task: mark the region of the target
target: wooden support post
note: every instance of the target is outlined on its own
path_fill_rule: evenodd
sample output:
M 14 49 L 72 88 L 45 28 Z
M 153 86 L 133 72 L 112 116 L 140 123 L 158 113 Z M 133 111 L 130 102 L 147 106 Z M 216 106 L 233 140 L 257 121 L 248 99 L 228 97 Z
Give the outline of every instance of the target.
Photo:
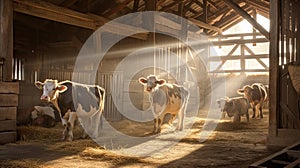
M 204 23 L 207 23 L 207 0 L 203 0 L 203 10 L 202 19 Z M 204 32 L 207 33 L 207 29 L 204 29 Z
M 0 80 L 7 81 L 12 81 L 13 65 L 12 67 L 13 55 L 13 5 L 12 1 L 8 0 L 0 0 L 0 50 L 0 59 L 4 59 L 3 70 L 3 79 L 0 79 Z
M 272 16 L 270 22 L 270 59 L 269 65 L 270 63 L 269 80 L 270 89 L 269 96 L 270 100 L 269 107 L 269 127 L 268 144 L 272 146 L 272 139 L 277 136 L 277 130 L 279 103 L 279 49 L 279 28 L 280 0 L 271 0 L 270 3 L 270 15 Z
M 227 5 L 233 9 L 240 15 L 245 19 L 251 24 L 259 31 L 268 39 L 270 39 L 269 34 L 270 33 L 266 30 L 258 23 L 246 12 L 239 6 L 231 0 L 224 0 L 224 1 Z
M 296 58 L 297 62 L 295 63 L 300 64 L 300 41 L 299 43 L 300 37 L 300 33 L 299 29 L 300 31 L 300 26 L 299 22 L 298 22 L 297 27 L 296 36 L 297 43 L 296 44 L 296 51 L 297 49 L 296 54 Z M 300 20 L 299 16 L 300 18 L 300 10 L 298 9 L 297 8 L 297 12 L 296 16 L 297 20 L 298 21 Z M 299 1 L 297 6 L 299 7 L 300 6 L 299 3 Z
M 252 15 L 253 15 L 254 20 L 257 21 L 257 13 L 256 9 L 251 10 L 253 11 Z M 256 39 L 256 34 L 255 36 L 256 32 L 256 30 L 253 26 L 253 39 Z M 253 46 L 256 46 L 256 43 L 253 43 Z

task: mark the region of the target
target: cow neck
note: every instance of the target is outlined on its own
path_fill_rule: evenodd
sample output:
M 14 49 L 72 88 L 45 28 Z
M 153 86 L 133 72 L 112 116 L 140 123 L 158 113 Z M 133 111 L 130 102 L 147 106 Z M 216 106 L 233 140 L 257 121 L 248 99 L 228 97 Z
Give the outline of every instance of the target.
M 52 102 L 52 103 L 56 108 L 61 115 L 61 110 L 58 105 L 58 98 L 55 99 L 50 101 Z

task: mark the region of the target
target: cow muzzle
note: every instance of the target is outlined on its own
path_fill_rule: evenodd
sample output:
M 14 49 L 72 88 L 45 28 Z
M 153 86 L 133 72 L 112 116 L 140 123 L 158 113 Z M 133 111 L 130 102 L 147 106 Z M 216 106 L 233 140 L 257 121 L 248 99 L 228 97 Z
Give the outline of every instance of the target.
M 48 102 L 50 102 L 50 97 L 45 95 L 42 95 L 40 98 L 40 100 Z

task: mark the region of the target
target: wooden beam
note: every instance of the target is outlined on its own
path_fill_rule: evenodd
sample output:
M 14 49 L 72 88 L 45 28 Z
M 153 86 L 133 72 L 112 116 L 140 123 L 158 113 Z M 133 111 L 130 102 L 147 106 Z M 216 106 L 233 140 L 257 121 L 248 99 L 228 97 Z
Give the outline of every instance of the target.
M 237 55 L 233 55 L 227 56 L 229 55 L 223 56 L 211 56 L 209 57 L 209 61 L 218 61 L 222 60 L 220 61 L 226 60 L 224 61 L 231 60 L 247 59 L 254 59 L 265 58 L 269 58 L 269 54 L 259 54 L 255 55 L 247 55 L 243 56 Z
M 133 12 L 137 12 L 139 7 L 139 1 L 141 0 L 134 0 L 133 8 Z
M 279 116 L 278 117 L 279 105 L 279 52 L 279 27 L 280 23 L 279 19 L 280 11 L 280 0 L 270 0 L 270 15 L 272 16 L 270 22 L 270 56 L 269 63 L 270 61 L 269 87 L 270 85 L 269 94 L 269 99 L 270 97 L 269 104 L 269 120 L 268 143 L 270 143 L 270 139 L 271 139 L 277 136 L 278 132 L 277 128 Z
M 222 29 L 218 28 L 219 27 L 212 26 L 206 23 L 200 21 L 193 18 L 189 18 L 188 20 L 189 20 L 195 24 L 196 25 L 202 28 L 209 29 L 209 30 L 213 30 L 221 34 L 222 34 Z
M 57 6 L 53 4 L 47 2 L 35 0 L 14 0 L 14 11 L 45 19 L 52 20 L 58 22 L 67 24 L 84 28 L 95 30 L 109 21 L 109 20 L 103 17 L 97 15 L 80 13 L 63 7 Z M 127 36 L 128 32 L 132 32 L 138 28 L 132 26 L 115 23 L 114 25 L 110 25 L 114 30 L 105 30 L 111 33 L 116 34 Z M 143 40 L 147 39 L 147 35 L 143 34 L 137 34 L 132 36 L 134 38 L 143 39 Z
M 3 68 L 3 79 L 0 79 L 0 80 L 7 81 L 12 81 L 13 68 L 12 64 L 13 56 L 13 5 L 12 1 L 8 0 L 0 0 L 0 51 L 0 59 L 4 59 Z M 1 73 L 0 76 L 2 75 Z
M 122 10 L 123 9 L 131 2 L 133 1 L 131 0 L 126 0 L 124 1 L 116 6 L 116 7 L 113 8 L 104 13 L 104 15 L 109 17 L 110 16 L 115 13 L 117 13 L 117 12 Z
M 269 40 L 270 39 L 269 34 L 270 33 L 266 30 L 258 23 L 246 12 L 239 6 L 231 0 L 224 0 L 224 1 L 227 5 L 233 9 L 240 15 L 245 19 L 251 24 L 259 31 Z
M 214 71 L 210 71 L 209 73 L 241 73 L 242 71 L 242 70 L 218 70 Z M 270 72 L 268 70 L 264 69 L 246 69 L 244 70 L 243 71 L 244 72 L 251 72 L 255 73 L 256 71 L 256 73 L 259 72 Z
M 270 42 L 267 39 L 263 38 L 258 38 L 256 39 L 242 39 L 244 40 L 238 39 L 231 40 L 217 41 L 211 41 L 213 45 L 217 46 L 224 45 L 230 45 L 239 44 L 254 43 L 261 43 Z

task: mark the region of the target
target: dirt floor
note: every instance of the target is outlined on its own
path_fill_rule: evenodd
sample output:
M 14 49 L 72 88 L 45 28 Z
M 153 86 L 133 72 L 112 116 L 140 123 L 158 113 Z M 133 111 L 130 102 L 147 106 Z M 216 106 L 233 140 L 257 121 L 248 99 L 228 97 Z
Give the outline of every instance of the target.
M 205 142 L 199 143 L 199 134 L 202 130 L 205 122 L 204 116 L 197 117 L 192 127 L 183 138 L 165 150 L 157 151 L 151 155 L 140 157 L 117 153 L 105 147 L 99 145 L 90 139 L 78 139 L 79 133 L 78 129 L 75 130 L 75 140 L 72 142 L 60 142 L 62 130 L 60 125 L 50 129 L 30 126 L 26 126 L 18 127 L 19 136 L 20 140 L 16 143 L 0 146 L 0 167 L 25 167 L 32 168 L 36 167 L 47 168 L 58 168 L 62 167 L 66 168 L 77 167 L 81 168 L 106 167 L 240 167 L 247 167 L 251 164 L 277 151 L 273 150 L 267 148 L 265 142 L 268 129 L 268 110 L 264 110 L 264 119 L 251 118 L 249 124 L 243 117 L 241 123 L 235 124 L 228 118 L 220 121 L 212 135 Z M 141 134 L 152 130 L 152 122 L 147 125 L 135 124 L 129 121 L 120 121 L 122 122 L 112 124 L 122 132 L 122 128 L 130 128 L 131 132 L 126 132 L 129 134 Z M 144 142 L 148 146 L 154 146 L 159 143 L 163 143 L 162 138 L 165 142 L 167 140 L 160 137 L 164 135 L 158 135 L 150 142 Z M 165 132 L 166 135 L 177 134 L 170 132 Z M 126 148 L 126 146 L 122 146 L 121 150 Z M 105 135 L 102 139 L 106 139 Z

